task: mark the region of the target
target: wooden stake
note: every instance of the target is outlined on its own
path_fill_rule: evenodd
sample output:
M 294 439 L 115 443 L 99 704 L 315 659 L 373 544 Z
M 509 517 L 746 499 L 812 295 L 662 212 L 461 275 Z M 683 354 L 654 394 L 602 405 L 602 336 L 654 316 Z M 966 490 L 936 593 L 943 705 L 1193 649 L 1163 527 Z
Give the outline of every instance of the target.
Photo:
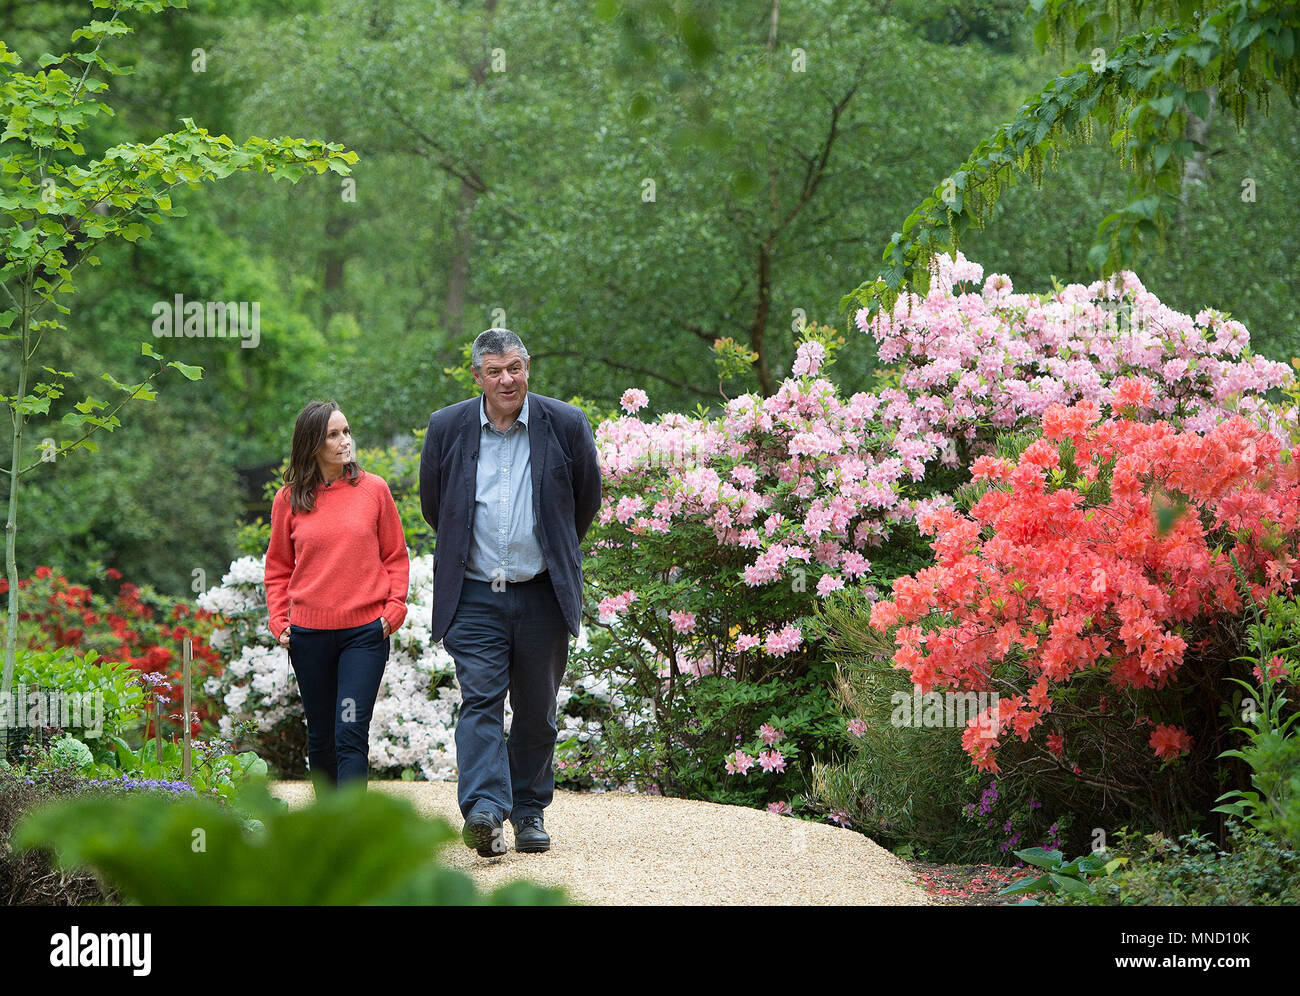
M 191 776 L 192 766 L 192 746 L 191 725 L 190 721 L 192 697 L 191 678 L 192 654 L 192 642 L 190 638 L 186 638 L 183 642 L 183 760 L 182 775 L 183 779 L 188 781 Z
M 163 750 L 161 736 L 161 726 L 163 715 L 163 706 L 161 698 L 156 698 L 155 703 L 155 734 L 156 754 L 157 760 L 160 765 L 163 763 Z

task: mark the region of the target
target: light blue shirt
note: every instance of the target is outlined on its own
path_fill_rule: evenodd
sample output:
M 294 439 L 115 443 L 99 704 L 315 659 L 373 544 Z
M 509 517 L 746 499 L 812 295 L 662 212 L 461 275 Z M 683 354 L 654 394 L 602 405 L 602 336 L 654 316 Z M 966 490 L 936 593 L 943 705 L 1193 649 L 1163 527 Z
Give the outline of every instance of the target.
M 519 415 L 504 434 L 496 429 L 488 418 L 484 400 L 480 402 L 480 435 L 472 534 L 465 575 L 483 582 L 499 577 L 512 582 L 528 580 L 547 567 L 537 536 L 533 505 L 531 464 L 528 432 L 529 402 L 526 394 Z

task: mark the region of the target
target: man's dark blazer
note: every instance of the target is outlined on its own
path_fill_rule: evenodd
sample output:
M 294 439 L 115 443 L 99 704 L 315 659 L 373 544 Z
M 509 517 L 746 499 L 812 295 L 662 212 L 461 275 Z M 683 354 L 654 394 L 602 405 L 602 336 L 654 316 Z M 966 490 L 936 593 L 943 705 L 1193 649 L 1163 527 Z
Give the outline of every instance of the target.
M 581 542 L 599 510 L 602 494 L 600 468 L 591 424 L 582 410 L 568 403 L 529 392 L 529 438 L 534 518 L 537 535 L 555 593 L 570 633 L 577 636 L 581 617 L 583 583 Z M 432 639 L 441 640 L 449 627 L 459 604 L 469 550 L 475 501 L 482 398 L 481 394 L 432 413 L 421 455 L 420 494 L 423 516 L 436 533 Z

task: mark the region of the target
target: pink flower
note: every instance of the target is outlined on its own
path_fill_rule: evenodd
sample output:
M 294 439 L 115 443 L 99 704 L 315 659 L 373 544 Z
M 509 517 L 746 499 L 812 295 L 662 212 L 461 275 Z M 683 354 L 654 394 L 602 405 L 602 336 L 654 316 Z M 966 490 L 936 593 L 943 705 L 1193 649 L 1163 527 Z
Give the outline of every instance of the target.
M 728 774 L 739 774 L 743 776 L 747 775 L 748 770 L 754 765 L 755 759 L 749 756 L 742 751 L 738 749 L 731 754 L 727 756 L 725 768 Z
M 829 812 L 827 815 L 828 820 L 837 824 L 845 828 L 850 828 L 851 824 L 847 813 L 841 809 L 837 809 Z
M 628 414 L 632 414 L 644 407 L 648 404 L 648 396 L 644 390 L 632 388 L 624 392 L 621 398 L 621 405 Z
M 817 593 L 822 596 L 827 596 L 830 592 L 844 588 L 844 583 L 843 579 L 836 575 L 826 574 L 819 579 L 817 586 Z
M 624 613 L 632 602 L 637 599 L 636 593 L 630 589 L 619 595 L 611 596 L 601 600 L 598 607 L 599 616 L 601 622 L 609 623 Z
M 793 374 L 798 377 L 816 374 L 825 358 L 825 348 L 820 342 L 805 342 L 798 347 L 796 359 L 792 369 Z
M 789 803 L 785 801 L 776 801 L 768 804 L 767 808 L 767 812 L 779 815 L 791 815 L 793 811 Z
M 1011 292 L 1012 283 L 1009 277 L 1003 274 L 990 274 L 985 280 L 983 292 L 986 297 L 993 298 L 999 298 L 1007 296 Z
M 640 495 L 633 496 L 629 495 L 622 498 L 618 501 L 615 516 L 618 521 L 625 523 L 629 522 L 640 511 L 644 504 L 644 500 Z
M 802 634 L 800 629 L 792 625 L 788 624 L 780 630 L 769 634 L 764 645 L 765 651 L 770 655 L 776 657 L 782 657 L 799 647 L 802 643 Z
M 736 650 L 743 652 L 758 646 L 761 642 L 757 636 L 741 633 L 736 637 Z
M 1281 656 L 1274 656 L 1267 666 L 1269 683 L 1274 683 L 1288 675 L 1289 669 Z M 1254 665 L 1253 674 L 1257 680 L 1263 683 L 1265 679 L 1259 665 Z
M 855 737 L 861 737 L 867 732 L 867 724 L 861 718 L 856 718 L 848 722 L 848 732 Z
M 759 729 L 759 733 L 765 744 L 770 747 L 783 735 L 783 730 L 779 730 L 775 728 L 769 723 L 764 723 Z
M 686 634 L 692 632 L 696 626 L 696 615 L 688 612 L 678 612 L 674 611 L 669 613 L 670 619 L 676 632 L 680 634 Z
M 759 763 L 764 771 L 770 773 L 772 772 L 781 773 L 785 771 L 786 764 L 784 756 L 778 750 L 770 750 L 759 753 Z
M 870 561 L 862 555 L 856 551 L 849 551 L 844 556 L 842 565 L 844 572 L 856 577 L 860 576 L 870 571 L 871 565 Z

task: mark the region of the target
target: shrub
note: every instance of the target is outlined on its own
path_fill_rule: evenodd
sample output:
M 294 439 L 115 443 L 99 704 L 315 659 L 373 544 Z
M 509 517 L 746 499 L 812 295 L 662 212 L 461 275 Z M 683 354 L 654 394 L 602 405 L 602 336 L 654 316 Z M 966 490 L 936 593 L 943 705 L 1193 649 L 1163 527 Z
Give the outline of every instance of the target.
M 15 680 L 7 702 L 0 700 L 0 732 L 5 732 L 8 749 L 3 756 L 12 761 L 29 740 L 43 741 L 47 729 L 59 729 L 85 743 L 98 761 L 109 761 L 127 733 L 139 725 L 144 712 L 146 696 L 137 672 L 127 663 L 100 659 L 93 649 L 79 655 L 69 648 L 18 651 L 15 661 Z
M 1239 714 L 1246 725 L 1236 727 L 1234 731 L 1245 735 L 1246 743 L 1241 749 L 1225 751 L 1220 757 L 1239 759 L 1249 770 L 1250 789 L 1232 789 L 1217 800 L 1224 803 L 1213 810 L 1241 818 L 1253 828 L 1290 847 L 1300 849 L 1300 736 L 1295 735 L 1300 713 L 1290 703 L 1285 692 L 1296 684 L 1300 656 L 1300 601 L 1281 598 L 1275 595 L 1263 612 L 1252 600 L 1253 623 L 1249 629 L 1248 644 L 1253 653 L 1237 659 L 1252 663 L 1256 686 L 1239 679 L 1230 679 L 1247 693 L 1239 702 Z
M 938 258 L 930 296 L 902 299 L 893 314 L 857 321 L 876 338 L 880 360 L 898 364 L 882 376 L 880 390 L 843 399 L 825 373 L 841 340 L 817 325 L 804 330 L 791 374 L 771 398 L 748 395 L 730 400 L 720 416 L 667 414 L 650 423 L 636 414 L 650 402 L 644 390 L 629 389 L 622 398 L 626 415 L 604 420 L 596 433 L 606 488 L 585 566 L 599 606 L 597 624 L 610 628 L 610 651 L 595 666 L 630 679 L 649 702 L 658 731 L 641 735 L 663 771 L 690 736 L 708 745 L 693 761 L 721 769 L 740 735 L 766 718 L 755 710 L 748 723 L 689 724 L 700 682 L 795 687 L 818 668 L 823 652 L 812 630 L 816 603 L 841 590 L 868 603 L 876 597 L 870 583 L 894 580 L 879 553 L 904 530 L 952 505 L 952 498 L 934 489 L 944 475 L 991 451 L 997 431 L 1031 427 L 1055 404 L 1079 400 L 1094 405 L 1109 402 L 1135 382 L 1147 386 L 1151 407 L 1203 432 L 1237 411 L 1279 432 L 1295 422 L 1295 406 L 1266 404 L 1265 392 L 1295 383 L 1287 366 L 1250 355 L 1245 327 L 1207 309 L 1193 318 L 1173 312 L 1148 293 L 1130 272 L 1088 286 L 1072 285 L 1043 296 L 1012 294 L 1008 279 L 994 274 L 977 294 L 968 291 L 983 271 L 960 256 Z M 724 375 L 737 350 L 724 339 L 715 346 Z
M 995 433 L 1040 420 L 1049 406 L 1080 401 L 1110 402 L 1116 379 L 1138 377 L 1153 386 L 1152 409 L 1161 416 L 1180 420 L 1189 430 L 1201 432 L 1232 414 L 1248 415 L 1275 432 L 1294 432 L 1297 421 L 1295 398 L 1282 407 L 1269 407 L 1265 393 L 1276 388 L 1294 388 L 1295 380 L 1287 365 L 1252 354 L 1246 326 L 1211 308 L 1189 317 L 1162 304 L 1130 270 L 1087 285 L 1071 284 L 1041 295 L 1014 293 L 1009 277 L 996 273 L 983 280 L 983 268 L 958 253 L 955 260 L 945 254 L 931 260 L 932 281 L 926 298 L 910 293 L 899 298 L 892 311 L 869 318 L 865 308 L 856 312 L 856 325 L 875 339 L 880 361 L 899 364 L 898 391 L 881 391 L 886 415 L 910 435 L 928 430 L 975 443 L 970 452 L 977 456 Z
M 1164 827 L 1186 825 L 1208 809 L 1212 761 L 1224 744 L 1222 679 L 1229 673 L 1242 635 L 1236 618 L 1243 608 L 1230 557 L 1240 562 L 1256 599 L 1294 588 L 1292 568 L 1300 535 L 1300 487 L 1294 453 L 1281 450 L 1277 437 L 1237 417 L 1215 426 L 1203 436 L 1122 416 L 1098 423 L 1099 408 L 1087 402 L 1047 408 L 1042 437 L 1025 447 L 1018 460 L 987 456 L 976 459 L 973 476 L 986 483 L 965 496 L 969 514 L 940 509 L 921 523 L 935 534 L 936 565 L 893 583 L 893 599 L 877 601 L 871 612 L 872 627 L 895 634 L 894 664 L 906 668 L 922 691 L 937 688 L 999 693 L 1001 698 L 963 732 L 963 745 L 977 768 L 996 772 L 1005 750 L 1020 770 L 1032 769 L 1037 785 L 1079 804 L 1090 795 L 1118 800 L 1133 811 L 1149 811 Z M 1149 388 L 1136 380 L 1120 383 L 1113 405 L 1129 416 L 1152 398 Z
M 188 603 L 121 580 L 121 573 L 109 568 L 101 584 L 114 589 L 110 596 L 83 585 L 74 584 L 50 566 L 37 566 L 31 577 L 18 580 L 27 608 L 19 613 L 19 645 L 35 651 L 73 648 L 128 665 L 143 675 L 156 675 L 155 694 L 163 703 L 164 731 L 176 736 L 181 730 L 182 677 L 181 644 L 188 637 L 192 642 L 193 735 L 202 736 L 204 724 L 212 729 L 222 708 L 203 694 L 204 682 L 220 669 L 220 656 L 208 645 L 215 623 L 210 613 L 195 609 Z M 0 594 L 7 589 L 7 581 L 0 578 Z
M 1006 860 L 1010 850 L 1036 843 L 1054 847 L 1066 838 L 1072 820 L 1068 813 L 1046 808 L 1034 794 L 1033 782 L 1021 777 L 991 779 L 973 768 L 961 747 L 958 727 L 912 722 L 915 688 L 907 672 L 891 664 L 892 644 L 869 626 L 865 616 L 851 599 L 829 598 L 819 612 L 820 627 L 826 632 L 826 653 L 836 664 L 835 696 L 848 717 L 845 757 L 813 767 L 814 800 L 823 810 L 844 812 L 852 825 L 902 856 L 946 863 L 998 863 Z M 910 707 L 900 713 L 900 703 Z
M 26 814 L 48 802 L 73 798 L 88 791 L 83 780 L 67 773 L 45 780 L 40 784 L 22 775 L 0 762 L 0 906 L 71 906 L 102 902 L 108 898 L 93 873 L 86 870 L 61 870 L 55 867 L 48 855 L 38 851 L 15 850 L 10 842 L 13 830 Z
M 1227 830 L 1229 848 L 1222 848 L 1200 833 L 1188 833 L 1172 839 L 1160 834 L 1142 834 L 1125 829 L 1116 836 L 1115 847 L 1102 855 L 1116 869 L 1091 881 L 1086 891 L 1064 892 L 1043 898 L 1044 904 L 1075 905 L 1233 906 L 1242 905 L 1293 906 L 1300 902 L 1300 850 L 1283 845 L 1269 837 L 1230 820 Z

